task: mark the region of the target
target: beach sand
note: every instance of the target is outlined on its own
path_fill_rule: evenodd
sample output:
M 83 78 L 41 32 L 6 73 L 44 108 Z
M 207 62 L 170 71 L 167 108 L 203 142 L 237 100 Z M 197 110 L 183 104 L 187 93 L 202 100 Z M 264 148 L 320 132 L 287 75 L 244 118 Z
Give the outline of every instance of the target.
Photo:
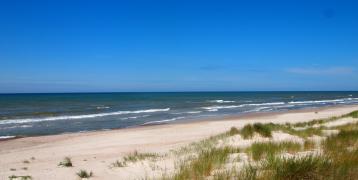
M 358 109 L 357 105 L 343 106 L 320 108 L 316 108 L 275 113 L 263 113 L 237 117 L 233 117 L 214 120 L 199 121 L 177 124 L 169 124 L 153 126 L 146 126 L 126 129 L 92 132 L 21 138 L 5 141 L 0 141 L 0 180 L 5 180 L 12 175 L 30 175 L 34 180 L 65 179 L 77 179 L 76 173 L 81 169 L 93 171 L 94 175 L 91 179 L 120 179 L 137 178 L 148 173 L 139 167 L 121 170 L 110 168 L 111 163 L 136 150 L 140 152 L 166 153 L 172 150 L 193 142 L 227 131 L 233 126 L 240 128 L 249 123 L 259 122 L 266 123 L 270 122 L 277 123 L 292 123 L 308 121 L 315 119 L 325 118 L 342 115 Z M 74 167 L 68 168 L 58 166 L 58 163 L 62 161 L 66 156 L 71 157 Z M 25 170 L 21 168 L 28 168 Z

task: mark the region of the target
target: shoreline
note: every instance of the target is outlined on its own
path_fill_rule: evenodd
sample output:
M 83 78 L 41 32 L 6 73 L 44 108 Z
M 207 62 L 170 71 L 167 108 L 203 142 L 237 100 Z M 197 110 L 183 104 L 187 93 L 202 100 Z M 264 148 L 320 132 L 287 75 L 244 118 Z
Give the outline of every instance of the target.
M 28 137 L 8 140 L 0 142 L 0 179 L 5 179 L 13 174 L 20 175 L 30 175 L 35 179 L 73 179 L 75 173 L 81 169 L 93 170 L 95 174 L 94 179 L 110 179 L 123 177 L 123 174 L 113 170 L 109 170 L 108 166 L 116 160 L 134 151 L 145 152 L 165 153 L 191 143 L 225 132 L 234 126 L 240 128 L 249 123 L 254 123 L 258 122 L 267 123 L 271 122 L 279 124 L 311 121 L 311 120 L 343 115 L 358 109 L 358 105 L 343 105 L 341 106 L 314 108 L 281 112 L 258 113 L 220 119 L 180 123 L 174 123 L 158 125 L 144 126 L 131 128 L 79 133 L 73 133 L 54 135 Z M 62 168 L 57 166 L 60 161 L 67 156 L 71 158 L 75 165 L 73 168 Z M 36 159 L 27 164 L 22 163 L 33 157 Z M 20 170 L 13 172 L 9 168 L 16 168 Z M 19 168 L 27 166 L 28 170 L 21 170 Z
M 0 138 L 0 144 L 4 141 L 9 141 L 17 139 L 27 138 L 34 137 L 59 136 L 64 135 L 72 135 L 88 133 L 98 133 L 110 131 L 115 131 L 122 130 L 133 129 L 158 126 L 158 127 L 167 125 L 186 124 L 205 122 L 216 121 L 238 120 L 244 118 L 255 118 L 269 116 L 278 115 L 286 113 L 292 113 L 309 112 L 314 110 L 319 111 L 327 109 L 338 108 L 345 107 L 358 106 L 358 105 L 327 105 L 329 106 L 317 107 L 309 107 L 300 109 L 286 110 L 281 111 L 259 112 L 252 112 L 234 115 L 218 115 L 210 117 L 193 119 L 184 119 L 176 121 L 166 123 L 166 122 L 155 124 L 156 123 L 150 124 L 142 124 L 130 126 L 122 128 L 104 129 L 85 131 L 71 132 L 67 132 L 56 134 L 34 135 L 29 136 L 23 135 L 9 136 L 9 138 Z

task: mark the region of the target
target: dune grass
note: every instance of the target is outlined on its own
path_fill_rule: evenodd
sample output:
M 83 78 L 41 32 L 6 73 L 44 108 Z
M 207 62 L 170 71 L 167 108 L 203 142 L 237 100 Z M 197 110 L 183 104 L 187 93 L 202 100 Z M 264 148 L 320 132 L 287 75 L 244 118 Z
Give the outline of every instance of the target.
M 134 151 L 134 152 L 122 158 L 126 162 L 135 162 L 140 161 L 146 159 L 154 159 L 158 157 L 159 157 L 159 155 L 155 153 L 139 153 L 138 151 Z
M 259 123 L 255 123 L 253 126 L 254 130 L 262 136 L 265 137 L 272 137 L 272 132 L 271 132 L 272 130 L 270 126 L 266 124 Z
M 291 179 L 289 180 L 312 179 L 325 179 L 325 172 L 331 168 L 330 162 L 327 158 L 319 156 L 308 156 L 300 157 L 286 158 L 282 158 L 270 156 L 263 163 L 261 168 L 263 169 L 260 179 L 267 179 L 284 180 Z
M 192 179 L 203 179 L 226 180 L 231 179 L 246 180 L 263 179 L 267 180 L 302 179 L 358 179 L 358 123 L 334 127 L 340 131 L 338 134 L 329 136 L 319 144 L 307 138 L 314 135 L 325 136 L 322 132 L 324 127 L 313 126 L 346 117 L 357 117 L 358 111 L 356 111 L 342 116 L 315 120 L 303 123 L 289 124 L 257 123 L 245 125 L 241 130 L 233 127 L 228 131 L 192 144 L 180 149 L 178 156 L 179 161 L 175 162 L 176 169 L 174 174 L 167 174 L 163 175 L 162 179 L 173 179 L 177 180 Z M 239 162 L 229 161 L 229 155 L 240 151 L 239 149 L 230 146 L 224 147 L 219 147 L 218 141 L 239 134 L 245 139 L 253 137 L 255 133 L 259 134 L 264 137 L 272 137 L 273 131 L 279 131 L 303 138 L 305 140 L 303 145 L 297 142 L 258 142 L 254 143 L 244 151 L 250 158 L 246 160 L 247 164 L 243 166 L 232 166 Z M 126 166 L 125 162 L 134 162 L 142 160 L 153 156 L 135 152 L 123 158 L 124 161 L 116 161 L 113 166 L 120 167 Z M 294 154 L 288 158 L 282 155 L 285 152 Z M 295 154 L 301 151 L 313 151 L 306 156 L 305 153 Z M 230 162 L 230 166 L 226 165 Z
M 249 124 L 245 125 L 240 131 L 240 133 L 244 139 L 252 138 L 255 132 L 260 134 L 261 136 L 266 137 L 272 137 L 272 131 L 271 127 L 267 124 L 257 123 L 252 124 L 254 125 Z
M 321 136 L 322 134 L 322 128 L 314 128 L 310 127 L 312 128 L 308 128 L 301 130 L 297 130 L 291 129 L 286 132 L 290 134 L 292 135 L 295 135 L 303 138 L 312 137 L 314 135 Z
M 19 180 L 32 180 L 33 179 L 32 176 L 27 175 L 25 176 L 20 176 L 12 175 L 8 177 L 9 179 L 10 180 L 16 180 L 14 179 Z
M 354 111 L 350 113 L 340 116 L 336 116 L 327 118 L 319 119 L 314 120 L 305 122 L 299 122 L 292 125 L 295 127 L 312 127 L 310 126 L 326 123 L 332 121 L 338 120 L 338 119 L 347 117 L 358 118 L 358 110 L 356 111 Z
M 252 125 L 250 124 L 248 124 L 244 126 L 240 131 L 241 136 L 245 139 L 252 138 L 254 134 L 254 129 Z
M 78 177 L 83 178 L 89 178 L 93 176 L 93 172 L 92 171 L 88 172 L 85 170 L 80 170 L 80 171 L 76 173 Z
M 235 127 L 231 127 L 231 129 L 227 132 L 229 136 L 233 136 L 238 134 L 241 132 Z
M 303 146 L 304 150 L 307 150 L 305 151 L 310 150 L 311 150 L 315 148 L 316 145 L 314 141 L 310 140 L 305 140 Z
M 277 143 L 273 142 L 255 142 L 257 143 L 253 143 L 250 147 L 246 149 L 246 152 L 250 154 L 252 158 L 252 159 L 256 161 L 261 159 L 264 157 L 269 156 L 273 156 L 279 153 L 283 152 L 287 152 L 291 153 L 298 152 L 300 149 L 301 151 L 301 144 L 294 142 L 281 142 Z
M 198 142 L 194 142 L 186 146 L 184 146 L 177 150 L 172 150 L 173 153 L 179 156 L 184 154 L 197 153 L 203 150 L 207 150 L 212 149 L 216 145 L 219 140 L 224 139 L 230 136 L 236 135 L 238 130 L 237 128 L 233 127 L 228 131 L 205 139 L 204 139 Z
M 251 138 L 256 132 L 262 136 L 267 137 L 272 136 L 272 131 L 281 131 L 293 135 L 298 136 L 305 139 L 303 146 L 299 143 L 291 142 L 281 142 L 277 143 L 273 142 L 258 142 L 253 144 L 245 150 L 251 157 L 254 161 L 253 165 L 249 164 L 239 169 L 222 169 L 213 174 L 213 170 L 219 168 L 225 164 L 226 159 L 231 152 L 217 149 L 210 151 L 201 151 L 198 157 L 193 159 L 190 163 L 183 163 L 179 170 L 172 179 L 204 179 L 209 177 L 216 180 L 233 179 L 266 179 L 270 180 L 299 179 L 358 179 L 358 123 L 336 127 L 340 130 L 339 134 L 330 136 L 320 144 L 324 154 L 319 155 L 315 154 L 294 156 L 290 158 L 287 158 L 277 155 L 283 152 L 294 153 L 305 150 L 312 150 L 320 145 L 306 138 L 314 135 L 323 136 L 323 127 L 309 127 L 316 125 L 336 120 L 343 117 L 357 117 L 358 111 L 356 111 L 346 115 L 324 119 L 320 119 L 302 123 L 290 124 L 272 124 L 274 123 L 263 124 L 259 123 L 246 125 L 239 131 L 235 128 L 226 133 L 229 136 L 239 133 L 244 139 Z M 207 141 L 210 146 L 197 146 L 200 147 L 213 147 L 213 139 L 217 140 L 217 137 Z M 303 127 L 301 130 L 295 127 Z
M 314 135 L 318 135 L 318 136 L 322 135 L 322 127 L 316 128 L 311 127 L 298 130 L 293 127 L 296 125 L 287 124 L 289 123 L 284 124 L 280 124 L 269 123 L 265 124 L 264 125 L 264 126 L 272 131 L 281 131 L 286 133 L 304 138 L 310 137 Z
M 67 167 L 72 167 L 73 165 L 70 157 L 66 157 L 62 160 L 64 161 L 61 161 L 58 165 L 58 166 Z
M 24 160 L 23 163 L 28 164 L 31 162 L 28 160 Z
M 322 142 L 322 146 L 325 153 L 332 161 L 333 166 L 331 176 L 336 179 L 358 179 L 358 129 L 355 128 L 358 127 L 358 123 L 355 124 L 345 125 L 346 127 L 351 126 L 351 128 L 344 128 L 337 134 L 329 137 L 324 141 Z
M 138 161 L 141 161 L 147 159 L 154 160 L 159 157 L 161 157 L 158 154 L 154 153 L 139 153 L 138 151 L 134 151 L 134 152 L 129 154 L 125 156 L 124 156 L 122 161 L 117 160 L 111 164 L 113 168 L 114 167 L 126 167 L 129 162 L 134 163 Z
M 112 167 L 126 167 L 127 166 L 127 162 L 123 161 L 116 160 L 113 164 L 112 162 Z
M 358 110 L 356 111 L 354 111 L 343 116 L 343 117 L 347 117 L 358 118 Z
M 180 166 L 179 170 L 178 171 L 173 177 L 169 178 L 170 179 L 180 180 L 193 179 L 202 179 L 207 176 L 211 175 L 212 171 L 217 168 L 223 165 L 227 160 L 227 158 L 229 154 L 237 152 L 237 149 L 235 149 L 228 147 L 224 147 L 226 148 L 213 148 L 209 150 L 205 150 L 201 151 L 195 159 L 188 163 L 187 162 L 183 162 Z
M 355 149 L 357 149 L 358 147 L 358 130 L 353 130 L 349 131 L 345 130 L 341 130 L 337 135 L 331 136 L 329 137 L 322 143 L 325 151 L 329 153 L 334 153 L 338 151 L 339 152 Z
M 252 179 L 273 179 L 277 180 L 294 179 L 339 179 L 343 180 L 348 179 L 358 179 L 358 130 L 341 130 L 338 134 L 330 136 L 320 144 L 324 153 L 320 155 L 309 155 L 300 157 L 284 158 L 278 156 L 274 156 L 275 148 L 274 146 L 262 145 L 253 145 L 250 149 L 256 148 L 257 158 L 263 152 L 267 154 L 266 157 L 259 166 L 256 166 L 258 172 Z M 313 142 L 306 140 L 305 143 L 306 149 L 311 149 Z

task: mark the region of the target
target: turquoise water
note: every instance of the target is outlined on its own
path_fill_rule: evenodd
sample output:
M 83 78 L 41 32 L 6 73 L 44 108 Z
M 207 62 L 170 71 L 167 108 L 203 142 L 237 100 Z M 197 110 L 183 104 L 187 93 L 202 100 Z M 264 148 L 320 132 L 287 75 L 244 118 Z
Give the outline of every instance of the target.
M 179 92 L 177 93 L 80 93 L 58 94 L 0 94 L 0 137 L 4 138 L 14 136 L 24 136 L 53 134 L 121 128 L 144 125 L 179 122 L 202 119 L 211 117 L 243 114 L 254 112 L 259 112 L 282 111 L 293 109 L 299 109 L 311 107 L 318 107 L 343 104 L 358 104 L 358 92 L 195 92 L 189 93 Z

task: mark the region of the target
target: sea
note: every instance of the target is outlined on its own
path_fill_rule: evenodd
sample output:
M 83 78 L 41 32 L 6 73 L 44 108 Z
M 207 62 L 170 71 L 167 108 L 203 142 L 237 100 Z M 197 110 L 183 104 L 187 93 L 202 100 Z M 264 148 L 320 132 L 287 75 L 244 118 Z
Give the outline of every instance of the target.
M 207 119 L 216 118 L 262 112 L 275 112 L 316 107 L 320 107 L 340 105 L 349 105 L 358 104 L 358 91 L 333 92 L 319 91 L 312 92 L 173 92 L 127 93 L 123 92 L 119 93 L 55 93 L 33 94 L 0 94 L 0 139 L 4 139 L 16 137 L 58 134 L 76 132 L 82 132 L 104 130 L 170 123 L 177 123 Z

